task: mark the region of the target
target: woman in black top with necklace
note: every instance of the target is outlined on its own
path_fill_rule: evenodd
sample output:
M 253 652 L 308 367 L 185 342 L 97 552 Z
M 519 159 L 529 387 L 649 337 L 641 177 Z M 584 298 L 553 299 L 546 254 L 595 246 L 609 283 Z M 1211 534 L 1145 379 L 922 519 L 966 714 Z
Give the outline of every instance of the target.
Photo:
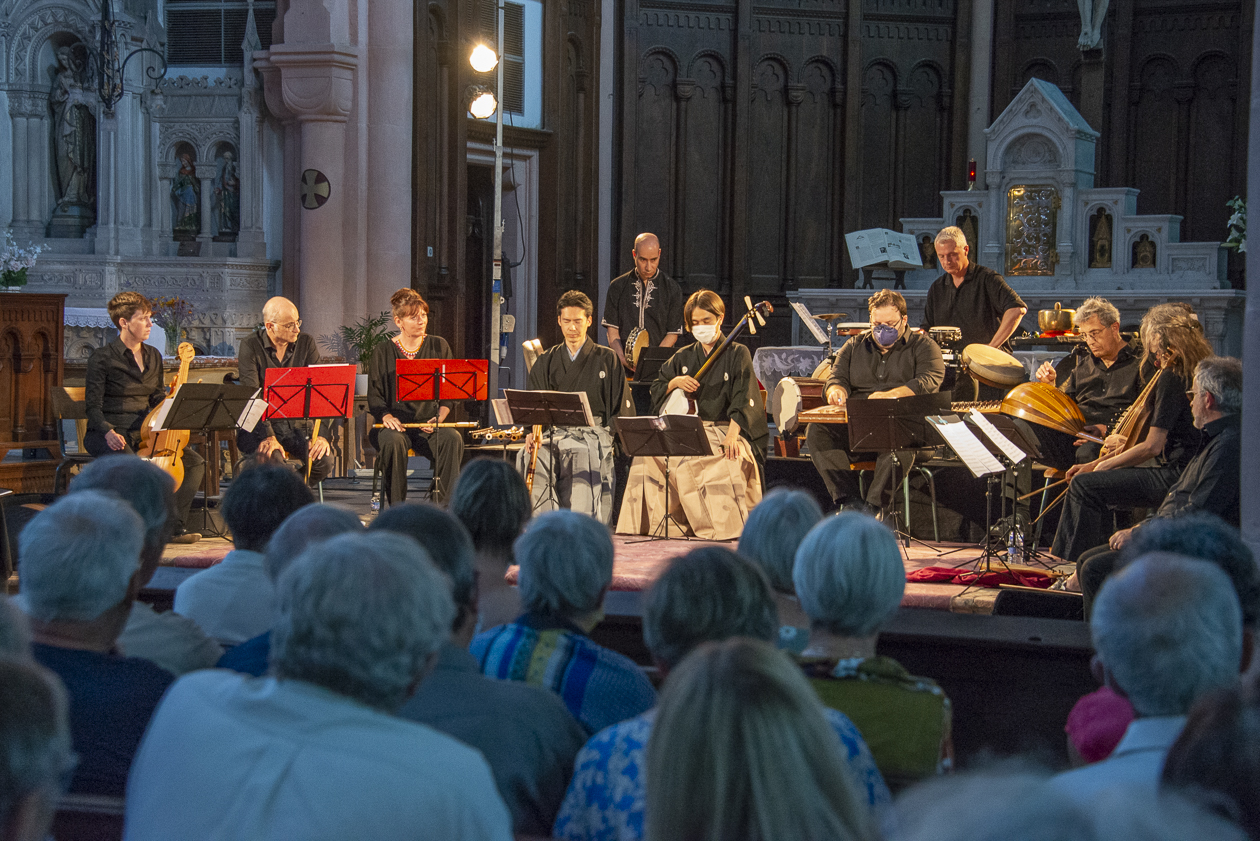
M 396 364 L 399 359 L 451 359 L 453 352 L 445 339 L 427 334 L 428 305 L 418 293 L 411 289 L 400 289 L 391 298 L 393 319 L 400 333 L 374 350 L 369 366 L 368 408 L 383 428 L 371 430 L 369 440 L 382 460 L 382 480 L 385 500 L 392 505 L 405 501 L 407 486 L 407 453 L 410 448 L 431 460 L 434 466 L 435 484 L 433 498 L 435 502 L 444 502 L 448 499 L 461 465 L 464 442 L 457 430 L 449 428 L 419 427 L 405 428 L 405 424 L 445 422 L 455 403 L 450 401 L 398 401 Z

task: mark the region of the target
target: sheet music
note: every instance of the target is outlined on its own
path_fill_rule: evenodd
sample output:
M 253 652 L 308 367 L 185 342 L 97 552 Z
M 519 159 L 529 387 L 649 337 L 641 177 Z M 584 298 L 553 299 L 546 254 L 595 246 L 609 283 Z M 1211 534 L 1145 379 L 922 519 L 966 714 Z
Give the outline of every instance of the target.
M 941 416 L 929 416 L 925 419 L 931 422 L 949 446 L 962 460 L 974 477 L 980 477 L 994 473 L 1004 472 L 1004 467 L 980 440 L 957 416 L 948 416 L 954 420 Z
M 167 417 L 174 402 L 174 393 L 166 398 L 160 406 L 154 419 L 153 430 L 164 430 Z
M 985 435 L 1011 462 L 1017 464 L 1028 455 L 999 430 L 974 407 L 968 414 L 968 419 L 979 428 Z
M 585 392 L 576 392 L 579 394 L 584 413 L 585 425 L 594 427 L 595 423 L 594 417 L 589 402 L 589 395 Z
M 828 345 L 828 340 L 827 335 L 820 327 L 817 322 L 808 309 L 803 303 L 791 301 L 789 304 L 817 341 L 821 344 Z
M 262 390 L 258 389 L 246 406 L 245 410 L 238 421 L 238 426 L 248 432 L 252 432 L 260 421 L 268 408 L 268 401 L 261 396 Z
M 508 402 L 506 398 L 500 398 L 498 399 L 491 399 L 490 403 L 495 416 L 495 421 L 496 425 L 505 426 L 510 426 L 514 424 Z

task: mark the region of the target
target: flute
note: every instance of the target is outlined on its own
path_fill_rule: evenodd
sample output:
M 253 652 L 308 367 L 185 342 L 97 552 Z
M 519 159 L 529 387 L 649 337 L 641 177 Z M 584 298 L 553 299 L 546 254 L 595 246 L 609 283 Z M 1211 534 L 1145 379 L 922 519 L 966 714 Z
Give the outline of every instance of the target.
M 406 423 L 401 425 L 405 428 L 417 428 L 426 427 L 449 428 L 472 429 L 477 428 L 479 424 L 476 422 L 459 422 L 441 423 L 435 422 L 433 423 Z M 373 428 L 385 428 L 384 424 L 379 423 L 373 425 Z

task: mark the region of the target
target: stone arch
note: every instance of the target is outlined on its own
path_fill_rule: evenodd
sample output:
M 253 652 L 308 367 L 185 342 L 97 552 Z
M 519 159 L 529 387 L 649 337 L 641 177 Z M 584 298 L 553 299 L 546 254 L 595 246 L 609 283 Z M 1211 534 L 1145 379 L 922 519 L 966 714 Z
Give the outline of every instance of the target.
M 726 80 L 728 73 L 726 60 L 719 51 L 704 48 L 693 55 L 687 67 L 687 76 L 695 79 L 697 71 L 700 67 L 702 62 L 711 62 L 717 65 L 722 82 Z
M 444 9 L 440 4 L 432 2 L 427 7 L 430 29 L 434 37 L 439 40 L 446 40 L 447 21 Z
M 1039 130 L 1031 130 L 1015 134 L 1006 139 L 1002 145 L 995 149 L 991 159 L 1001 161 L 1001 167 L 1004 171 L 1058 168 L 1062 161 L 1066 159 L 1068 150 L 1062 147 L 1057 138 Z
M 1140 228 L 1133 230 L 1129 237 L 1126 249 L 1130 260 L 1129 264 L 1131 269 L 1154 269 L 1158 266 L 1159 256 L 1159 243 L 1157 234 L 1151 229 Z M 1146 251 L 1149 247 L 1149 265 L 1140 252 Z
M 1037 78 L 1062 88 L 1062 77 L 1058 65 L 1052 60 L 1043 56 L 1038 56 L 1030 59 L 1022 65 L 1016 86 L 1021 90 L 1032 78 Z
M 10 81 L 23 88 L 38 87 L 42 89 L 48 87 L 48 80 L 40 77 L 39 72 L 40 56 L 58 35 L 71 36 L 87 44 L 93 43 L 93 26 L 76 7 L 59 3 L 52 3 L 32 8 L 24 17 L 14 21 L 8 41 L 10 48 L 8 74 Z
M 807 58 L 803 63 L 797 81 L 803 83 L 811 67 L 820 65 L 826 67 L 831 79 L 833 88 L 841 86 L 843 77 L 843 69 L 829 56 L 822 54 L 818 54 Z
M 753 82 L 754 92 L 758 86 L 758 81 L 762 74 L 763 68 L 776 68 L 782 77 L 782 85 L 785 87 L 793 77 L 792 63 L 783 55 L 775 52 L 760 55 L 753 64 L 754 71 Z

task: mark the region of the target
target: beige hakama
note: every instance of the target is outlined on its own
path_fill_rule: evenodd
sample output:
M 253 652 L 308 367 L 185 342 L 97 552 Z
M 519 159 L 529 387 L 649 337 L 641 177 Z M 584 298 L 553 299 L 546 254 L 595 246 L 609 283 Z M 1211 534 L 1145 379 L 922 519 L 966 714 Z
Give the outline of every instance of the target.
M 685 536 L 711 540 L 729 540 L 738 538 L 750 511 L 762 499 L 762 488 L 757 464 L 748 441 L 741 435 L 738 439 L 738 459 L 730 460 L 720 453 L 730 424 L 705 422 L 704 427 L 716 456 L 673 457 L 669 460 L 670 474 L 669 502 L 670 510 L 669 536 Z M 616 529 L 616 533 L 664 535 L 663 519 L 665 512 L 665 458 L 635 457 L 630 471 Z

